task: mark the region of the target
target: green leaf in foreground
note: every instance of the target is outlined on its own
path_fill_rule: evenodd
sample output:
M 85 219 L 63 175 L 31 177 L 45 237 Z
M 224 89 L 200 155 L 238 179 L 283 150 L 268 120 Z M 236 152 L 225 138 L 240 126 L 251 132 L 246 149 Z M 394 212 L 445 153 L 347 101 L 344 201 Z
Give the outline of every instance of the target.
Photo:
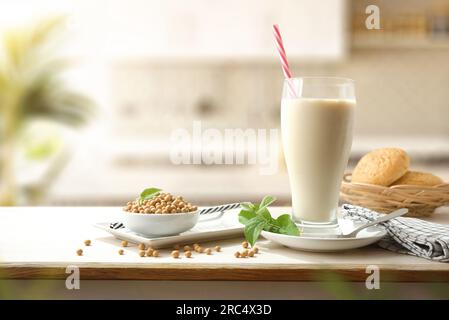
M 297 236 L 301 233 L 300 232 L 298 228 L 294 222 L 292 220 L 289 214 L 283 214 L 276 219 L 276 224 L 280 227 L 279 232 L 279 233 L 289 235 L 293 235 Z
M 140 195 L 140 199 L 143 200 L 148 200 L 152 198 L 159 193 L 162 189 L 151 187 L 153 188 L 148 188 L 142 191 Z
M 257 210 L 254 204 L 253 204 L 249 202 L 243 202 L 239 204 L 244 210 L 248 211 L 252 211 Z
M 275 233 L 298 236 L 300 231 L 292 219 L 289 214 L 284 214 L 275 219 L 271 215 L 268 206 L 272 204 L 276 199 L 270 195 L 263 198 L 260 204 L 254 204 L 247 202 L 241 204 L 242 209 L 239 214 L 239 222 L 245 225 L 244 234 L 247 241 L 253 246 L 259 237 L 262 230 L 263 230 Z
M 272 218 L 272 217 L 268 209 L 269 208 L 262 208 L 264 209 L 258 211 L 257 217 L 264 222 L 264 229 L 262 229 L 266 231 L 278 233 L 279 226 L 277 224 L 274 218 Z
M 244 233 L 245 237 L 249 244 L 253 247 L 260 234 L 263 229 L 264 225 L 264 221 L 259 219 L 258 217 L 255 217 L 249 221 L 245 226 Z
M 256 213 L 252 212 L 254 211 L 241 210 L 239 216 L 239 222 L 242 224 L 246 225 L 249 221 L 255 217 L 256 217 Z
M 259 207 L 259 210 L 261 210 L 268 207 L 270 205 L 276 201 L 276 198 L 272 196 L 265 196 L 262 200 L 258 207 Z

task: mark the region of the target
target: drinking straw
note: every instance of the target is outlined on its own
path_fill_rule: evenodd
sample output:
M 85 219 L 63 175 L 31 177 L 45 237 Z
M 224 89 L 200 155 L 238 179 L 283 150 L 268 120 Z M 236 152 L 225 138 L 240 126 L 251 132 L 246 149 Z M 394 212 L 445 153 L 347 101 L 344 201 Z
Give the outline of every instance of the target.
M 274 24 L 273 27 L 273 34 L 274 34 L 277 51 L 279 55 L 284 76 L 289 86 L 289 90 L 290 94 L 292 97 L 296 97 L 296 94 L 294 86 L 291 80 L 292 76 L 285 51 L 285 49 L 283 45 L 283 41 L 280 32 L 278 24 Z

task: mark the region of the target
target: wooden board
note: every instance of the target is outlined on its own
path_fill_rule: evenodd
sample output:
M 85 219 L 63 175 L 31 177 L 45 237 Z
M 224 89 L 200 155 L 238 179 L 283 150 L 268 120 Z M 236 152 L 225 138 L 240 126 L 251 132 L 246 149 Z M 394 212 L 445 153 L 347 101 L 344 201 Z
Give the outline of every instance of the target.
M 174 280 L 183 281 L 187 280 L 208 281 L 238 280 L 243 281 L 312 281 L 316 282 L 327 281 L 365 281 L 368 276 L 365 267 L 325 268 L 314 269 L 309 266 L 293 268 L 277 267 L 261 268 L 243 268 L 239 267 L 231 268 L 217 267 L 213 268 L 199 266 L 180 269 L 167 266 L 154 268 L 130 267 L 80 267 L 81 279 L 92 280 Z M 449 282 L 449 272 L 442 270 L 435 271 L 429 270 L 419 270 L 397 269 L 384 266 L 380 268 L 381 281 L 394 282 Z M 13 279 L 65 279 L 68 275 L 65 267 L 31 266 L 21 267 L 3 267 L 0 278 Z

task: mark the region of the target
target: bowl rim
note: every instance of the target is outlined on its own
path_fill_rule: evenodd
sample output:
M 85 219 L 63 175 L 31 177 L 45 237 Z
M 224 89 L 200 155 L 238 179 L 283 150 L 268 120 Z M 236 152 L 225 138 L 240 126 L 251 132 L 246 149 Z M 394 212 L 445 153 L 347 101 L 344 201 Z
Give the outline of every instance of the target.
M 129 212 L 122 209 L 122 213 L 132 216 L 148 216 L 155 217 L 155 216 L 159 217 L 164 216 L 164 217 L 169 216 L 182 216 L 193 215 L 198 214 L 200 210 L 198 209 L 195 211 L 188 212 L 182 213 L 156 213 L 139 213 Z

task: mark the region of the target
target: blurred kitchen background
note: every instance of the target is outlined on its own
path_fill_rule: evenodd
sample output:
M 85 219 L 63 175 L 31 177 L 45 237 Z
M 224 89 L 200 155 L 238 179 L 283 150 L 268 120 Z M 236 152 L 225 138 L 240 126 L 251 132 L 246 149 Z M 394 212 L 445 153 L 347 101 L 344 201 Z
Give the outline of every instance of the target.
M 257 200 L 267 194 L 278 196 L 280 205 L 290 203 L 287 173 L 281 162 L 278 175 L 260 175 L 256 165 L 172 165 L 169 159 L 169 136 L 176 127 L 191 131 L 193 121 L 201 120 L 204 128 L 279 128 L 282 75 L 271 32 L 273 22 L 280 25 L 292 70 L 295 75 L 341 76 L 356 79 L 357 109 L 355 135 L 349 171 L 362 154 L 376 147 L 393 146 L 402 147 L 411 154 L 413 168 L 431 171 L 449 182 L 449 1 L 445 0 L 320 0 L 127 0 L 72 0 L 3 0 L 0 4 L 0 29 L 2 40 L 0 73 L 1 185 L 2 205 L 120 205 L 133 198 L 145 187 L 156 186 L 184 196 L 197 204 L 213 204 L 230 201 Z M 366 6 L 375 4 L 380 8 L 381 30 L 366 30 Z M 62 58 L 69 64 L 63 71 L 57 66 L 48 71 L 36 70 L 36 66 L 53 65 Z M 48 19 L 60 15 L 67 17 L 62 22 Z M 58 46 L 48 44 L 57 38 Z M 44 81 L 49 74 L 53 81 Z

